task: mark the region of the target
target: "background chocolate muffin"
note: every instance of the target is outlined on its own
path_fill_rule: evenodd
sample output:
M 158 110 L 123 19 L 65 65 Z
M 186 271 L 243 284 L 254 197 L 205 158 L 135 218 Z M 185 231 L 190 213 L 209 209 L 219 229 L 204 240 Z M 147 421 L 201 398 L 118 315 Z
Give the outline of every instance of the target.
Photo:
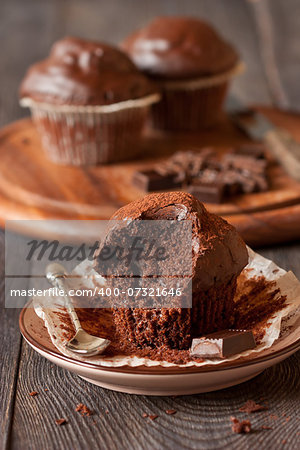
M 162 92 L 162 101 L 153 107 L 153 124 L 159 128 L 174 130 L 195 130 L 210 126 L 218 120 L 230 78 L 240 70 L 239 58 L 233 47 L 222 39 L 212 26 L 201 20 L 192 18 L 172 16 L 168 17 L 158 17 L 147 26 L 132 34 L 122 42 L 121 47 L 126 51 L 137 66 L 152 79 L 156 81 Z
M 234 228 L 221 218 L 209 213 L 202 204 L 192 195 L 180 192 L 151 194 L 118 210 L 113 216 L 105 238 L 95 254 L 95 269 L 103 276 L 103 252 L 117 244 L 120 234 L 142 220 L 191 221 L 192 227 L 191 253 L 192 263 L 192 274 L 188 282 L 191 283 L 192 303 L 192 308 L 179 307 L 174 300 L 174 307 L 162 308 L 130 307 L 130 298 L 124 296 L 123 305 L 128 307 L 114 308 L 114 320 L 117 332 L 125 347 L 149 347 L 154 348 L 164 346 L 171 348 L 184 349 L 189 347 L 192 337 L 201 335 L 205 333 L 223 329 L 231 326 L 234 318 L 234 303 L 233 299 L 236 287 L 236 279 L 247 263 L 248 257 L 246 246 Z M 111 268 L 105 274 L 108 287 L 122 286 L 123 263 L 114 262 Z M 174 255 L 177 251 L 178 261 L 184 260 L 186 249 L 172 238 L 172 234 L 168 232 L 164 236 L 166 248 L 171 248 Z M 147 265 L 139 264 L 139 274 L 142 279 L 148 269 Z
M 117 161 L 134 157 L 138 152 L 138 145 L 129 145 L 129 136 L 134 142 L 142 130 L 150 104 L 157 100 L 156 88 L 146 77 L 141 74 L 127 56 L 118 49 L 106 44 L 84 40 L 72 37 L 67 37 L 55 43 L 48 58 L 30 67 L 20 87 L 21 105 L 30 107 L 49 157 L 57 163 L 78 165 Z

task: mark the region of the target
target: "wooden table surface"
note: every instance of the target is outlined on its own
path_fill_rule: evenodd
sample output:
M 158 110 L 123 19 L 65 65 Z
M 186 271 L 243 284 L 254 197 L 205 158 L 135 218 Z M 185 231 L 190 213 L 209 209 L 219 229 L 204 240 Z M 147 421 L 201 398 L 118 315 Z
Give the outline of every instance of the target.
M 55 366 L 35 353 L 21 338 L 18 329 L 18 310 L 4 308 L 4 233 L 0 232 L 1 301 L 0 320 L 0 348 L 2 359 L 0 382 L 0 416 L 1 426 L 0 447 L 20 450 L 35 449 L 218 449 L 224 448 L 245 449 L 299 449 L 300 433 L 299 420 L 300 390 L 299 364 L 300 352 L 278 365 L 269 369 L 251 381 L 219 392 L 172 398 L 147 397 L 117 393 L 96 387 Z M 245 101 L 271 105 L 296 111 L 300 109 L 299 73 L 300 69 L 300 5 L 298 0 L 265 0 L 248 2 L 241 0 L 122 0 L 51 0 L 39 2 L 35 0 L 1 0 L 0 7 L 1 62 L 0 67 L 0 126 L 27 114 L 18 107 L 17 96 L 18 85 L 28 65 L 45 56 L 52 42 L 59 37 L 70 34 L 117 42 L 131 30 L 159 14 L 185 14 L 205 17 L 215 24 L 225 36 L 237 46 L 247 65 L 247 72 L 234 83 L 233 91 Z M 262 397 L 268 403 L 269 411 L 252 414 L 250 418 L 254 431 L 247 435 L 232 434 L 230 426 L 230 416 L 248 418 L 237 410 L 248 398 L 260 402 Z M 259 250 L 284 268 L 292 270 L 300 278 L 299 242 L 288 245 Z M 81 401 L 96 412 L 92 417 L 82 417 L 73 409 Z M 156 421 L 144 420 L 142 412 L 158 414 Z M 69 423 L 60 427 L 55 424 L 55 419 L 66 416 Z M 166 415 L 166 409 L 177 409 L 176 415 Z M 28 395 L 33 389 L 40 393 L 35 398 Z M 265 424 L 272 429 L 260 429 Z

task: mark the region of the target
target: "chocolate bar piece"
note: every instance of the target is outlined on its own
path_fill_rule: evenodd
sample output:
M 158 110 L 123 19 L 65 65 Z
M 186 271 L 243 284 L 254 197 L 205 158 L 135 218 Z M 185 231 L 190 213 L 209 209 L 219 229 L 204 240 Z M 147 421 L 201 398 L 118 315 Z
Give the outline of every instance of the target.
M 246 350 L 255 348 L 256 344 L 252 331 L 242 330 L 224 330 L 222 331 L 216 332 L 200 338 L 196 338 L 192 340 L 192 344 L 190 354 L 192 357 L 203 358 L 215 358 L 222 359 L 242 352 Z
M 267 164 L 266 160 L 260 159 L 256 159 L 250 156 L 245 155 L 233 154 L 228 154 L 224 156 L 223 161 L 224 165 L 224 169 L 236 169 L 243 172 L 247 173 L 251 176 L 252 173 L 264 174 L 266 170 Z
M 207 183 L 203 182 L 197 180 L 197 182 L 187 186 L 186 191 L 195 196 L 199 200 L 203 202 L 212 203 L 221 203 L 223 199 L 224 193 L 224 183 Z
M 221 203 L 225 198 L 245 193 L 247 194 L 255 192 L 266 191 L 268 188 L 267 167 L 268 163 L 264 156 L 263 147 L 251 146 L 242 146 L 229 152 L 222 156 L 219 155 L 211 149 L 204 149 L 199 152 L 189 151 L 176 153 L 171 157 L 161 162 L 150 169 L 142 171 L 136 172 L 133 177 L 133 183 L 139 188 L 144 191 L 154 191 L 175 190 L 182 187 L 201 201 L 209 203 Z
M 164 175 L 159 173 L 154 170 L 146 170 L 144 171 L 135 172 L 132 179 L 133 183 L 140 189 L 147 192 L 150 191 L 155 191 L 171 189 L 181 187 L 182 183 L 181 181 L 177 180 L 177 173 L 171 173 Z
M 241 193 L 242 189 L 239 175 L 236 171 L 232 170 L 228 170 L 223 172 L 222 173 L 222 179 L 224 183 L 225 187 L 224 194 L 226 197 L 230 197 Z

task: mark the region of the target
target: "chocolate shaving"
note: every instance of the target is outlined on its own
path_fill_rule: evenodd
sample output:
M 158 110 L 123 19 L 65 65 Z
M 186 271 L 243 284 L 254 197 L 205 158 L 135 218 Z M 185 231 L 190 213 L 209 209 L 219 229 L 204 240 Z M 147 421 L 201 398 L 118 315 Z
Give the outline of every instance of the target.
M 38 395 L 38 392 L 37 391 L 33 391 L 28 394 L 33 397 Z
M 230 421 L 231 419 L 232 424 L 231 428 L 234 433 L 241 434 L 245 434 L 250 433 L 251 429 L 251 422 L 248 420 L 244 420 L 240 421 L 235 417 L 231 417 Z
M 167 413 L 165 414 L 172 415 L 173 415 L 177 413 L 178 412 L 174 409 L 172 409 L 164 411 Z
M 93 412 L 85 405 L 81 403 L 76 406 L 75 411 L 80 412 L 82 416 L 89 416 L 93 415 Z
M 267 407 L 256 403 L 256 402 L 252 400 L 248 400 L 240 409 L 239 407 L 239 411 L 248 413 L 252 413 L 262 411 L 267 409 Z
M 56 424 L 60 426 L 66 423 L 67 423 L 67 419 L 65 418 L 60 418 L 62 419 L 57 419 L 55 420 Z

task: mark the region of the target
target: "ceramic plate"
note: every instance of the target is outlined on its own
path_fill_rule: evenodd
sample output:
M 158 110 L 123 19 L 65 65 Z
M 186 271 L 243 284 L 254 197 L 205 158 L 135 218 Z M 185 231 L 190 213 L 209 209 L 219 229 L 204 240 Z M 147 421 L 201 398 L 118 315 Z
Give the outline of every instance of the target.
M 78 361 L 60 353 L 52 343 L 43 322 L 36 314 L 33 307 L 22 309 L 19 322 L 21 332 L 24 338 L 33 349 L 52 362 L 75 373 L 84 379 L 99 386 L 117 391 L 135 394 L 152 395 L 182 395 L 214 391 L 235 385 L 251 379 L 267 368 L 276 364 L 287 358 L 300 348 L 300 317 L 296 327 L 291 331 L 288 339 L 279 340 L 269 349 L 248 357 L 239 359 L 216 366 L 194 367 L 185 368 L 179 367 L 149 367 L 141 366 L 137 368 L 126 366 L 119 368 L 100 367 L 92 363 Z

